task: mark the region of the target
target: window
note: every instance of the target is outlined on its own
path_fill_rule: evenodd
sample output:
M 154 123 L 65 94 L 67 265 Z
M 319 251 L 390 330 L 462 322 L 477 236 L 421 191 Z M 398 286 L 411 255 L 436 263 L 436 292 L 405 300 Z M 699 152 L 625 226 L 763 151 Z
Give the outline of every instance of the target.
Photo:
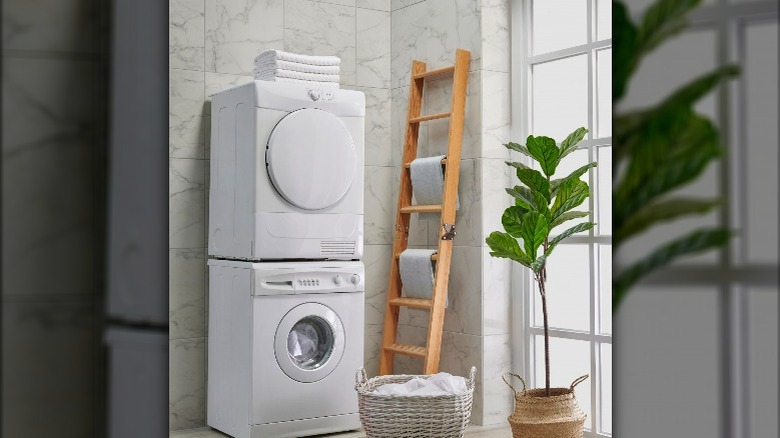
M 685 194 L 705 197 L 724 196 L 723 209 L 677 228 L 719 224 L 736 231 L 735 236 L 724 249 L 680 261 L 647 279 L 641 287 L 643 311 L 651 313 L 660 308 L 674 306 L 676 317 L 663 328 L 669 333 L 671 324 L 682 330 L 695 330 L 700 356 L 688 353 L 691 336 L 682 341 L 672 336 L 642 347 L 653 352 L 657 345 L 666 350 L 683 351 L 686 355 L 677 368 L 679 375 L 687 376 L 686 390 L 696 393 L 696 400 L 707 400 L 698 406 L 698 420 L 685 435 L 681 422 L 652 425 L 656 436 L 687 436 L 700 435 L 749 438 L 778 436 L 777 391 L 778 247 L 777 163 L 778 159 L 777 107 L 778 91 L 778 4 L 774 1 L 748 0 L 710 0 L 691 14 L 689 29 L 661 47 L 646 60 L 624 102 L 626 109 L 656 101 L 680 85 L 707 71 L 732 63 L 742 66 L 741 75 L 698 103 L 697 110 L 709 116 L 718 126 L 727 149 L 725 158 L 712 167 L 694 184 L 684 189 Z M 673 382 L 659 382 L 659 391 L 673 389 Z M 692 400 L 681 393 L 676 402 L 681 407 Z M 636 331 L 652 327 L 650 322 L 638 321 Z M 720 367 L 706 376 L 700 370 L 711 367 L 718 362 Z M 661 231 L 644 236 L 650 240 L 658 238 Z M 663 299 L 651 298 L 652 293 L 667 294 Z M 621 366 L 637 366 L 633 363 L 621 360 Z M 662 375 L 645 375 L 655 381 Z M 631 12 L 635 18 L 642 11 L 638 9 Z M 684 318 L 696 323 L 682 325 Z
M 583 177 L 591 186 L 592 196 L 581 208 L 589 208 L 597 228 L 570 237 L 561 244 L 548 262 L 548 302 L 550 313 L 551 376 L 554 387 L 567 385 L 580 375 L 589 374 L 591 378 L 576 388 L 579 405 L 589 415 L 585 425 L 587 437 L 612 436 L 612 414 L 611 221 L 611 107 L 611 0 L 515 0 L 513 4 L 513 138 L 524 139 L 530 134 L 550 136 L 559 142 L 575 129 L 583 125 L 590 131 L 578 150 L 566 159 L 557 171 L 559 177 L 593 160 L 599 165 Z M 515 328 L 514 363 L 535 387 L 544 386 L 543 327 L 538 293 L 526 269 L 517 268 L 513 275 L 513 287 L 522 289 L 522 300 L 515 300 Z

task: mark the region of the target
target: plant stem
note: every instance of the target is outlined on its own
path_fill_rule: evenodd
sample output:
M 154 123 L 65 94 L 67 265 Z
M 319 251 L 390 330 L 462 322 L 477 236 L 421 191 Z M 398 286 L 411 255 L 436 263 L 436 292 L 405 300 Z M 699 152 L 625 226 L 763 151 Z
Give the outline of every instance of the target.
M 549 333 L 549 329 L 547 305 L 545 285 L 546 271 L 546 265 L 540 271 L 536 278 L 539 288 L 542 301 L 542 305 L 544 329 L 545 366 L 545 382 L 546 396 L 550 396 L 550 362 Z

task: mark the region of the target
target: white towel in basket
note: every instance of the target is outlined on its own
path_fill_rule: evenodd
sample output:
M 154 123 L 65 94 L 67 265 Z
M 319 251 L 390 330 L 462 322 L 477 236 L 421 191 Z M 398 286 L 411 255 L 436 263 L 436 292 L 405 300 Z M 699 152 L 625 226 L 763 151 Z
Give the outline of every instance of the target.
M 452 375 L 448 373 L 442 372 L 426 378 L 416 377 L 404 383 L 392 383 L 383 385 L 376 388 L 373 393 L 379 395 L 431 396 L 435 396 L 459 394 L 467 389 L 466 379 L 462 377 Z

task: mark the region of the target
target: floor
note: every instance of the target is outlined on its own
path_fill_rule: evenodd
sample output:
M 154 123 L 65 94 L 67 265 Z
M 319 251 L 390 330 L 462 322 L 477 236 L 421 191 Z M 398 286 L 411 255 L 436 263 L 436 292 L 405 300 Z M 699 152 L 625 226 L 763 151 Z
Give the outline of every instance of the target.
M 473 425 L 468 427 L 465 435 L 470 438 L 511 438 L 512 435 L 508 425 L 480 426 Z M 208 427 L 203 428 L 170 432 L 169 438 L 224 438 L 229 436 Z M 365 433 L 358 431 L 352 432 L 335 434 L 319 435 L 316 437 L 323 438 L 365 438 Z

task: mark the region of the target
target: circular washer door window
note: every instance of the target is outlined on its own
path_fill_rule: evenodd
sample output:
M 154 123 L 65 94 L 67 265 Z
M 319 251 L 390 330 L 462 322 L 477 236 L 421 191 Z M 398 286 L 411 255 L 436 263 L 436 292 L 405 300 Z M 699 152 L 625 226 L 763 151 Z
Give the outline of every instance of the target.
M 272 183 L 277 192 L 288 202 L 297 207 L 307 210 L 320 210 L 333 206 L 345 196 L 351 185 L 356 171 L 357 158 L 353 139 L 343 122 L 333 115 L 325 111 L 316 109 L 302 109 L 293 112 L 282 118 L 273 129 L 268 139 L 266 157 L 267 170 Z
M 290 310 L 283 318 L 277 328 L 274 344 L 276 359 L 278 364 L 284 373 L 294 380 L 305 383 L 310 383 L 318 381 L 328 376 L 336 367 L 340 361 L 344 351 L 345 335 L 341 320 L 333 310 L 326 306 L 318 303 L 304 303 Z

